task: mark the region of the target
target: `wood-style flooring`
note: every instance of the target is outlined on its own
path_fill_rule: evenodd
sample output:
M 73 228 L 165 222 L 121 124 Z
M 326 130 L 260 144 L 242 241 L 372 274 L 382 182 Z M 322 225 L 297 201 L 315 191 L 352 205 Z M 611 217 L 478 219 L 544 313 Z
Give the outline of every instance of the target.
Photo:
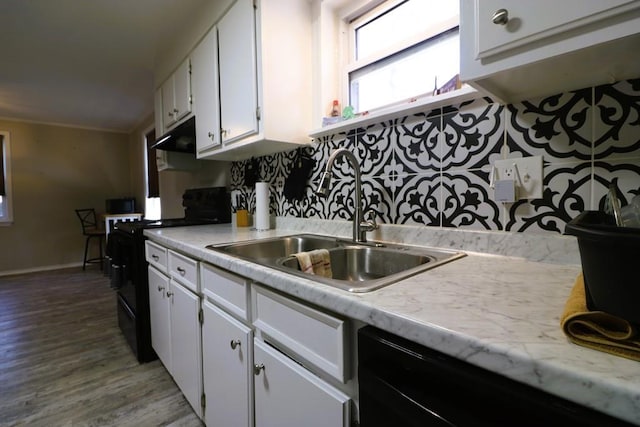
M 203 426 L 159 360 L 145 364 L 139 364 L 117 326 L 115 293 L 96 267 L 90 267 L 84 272 L 79 268 L 4 277 L 0 277 L 0 426 Z

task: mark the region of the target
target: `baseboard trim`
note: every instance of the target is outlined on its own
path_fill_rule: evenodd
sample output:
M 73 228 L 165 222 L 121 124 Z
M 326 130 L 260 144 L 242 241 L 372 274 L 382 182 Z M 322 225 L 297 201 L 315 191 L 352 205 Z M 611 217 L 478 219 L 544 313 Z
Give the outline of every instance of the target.
M 55 270 L 63 269 L 67 268 L 80 267 L 82 266 L 82 262 L 76 262 L 78 263 L 63 264 L 57 265 L 41 266 L 32 268 L 15 270 L 0 271 L 0 277 L 7 276 L 40 272 Z

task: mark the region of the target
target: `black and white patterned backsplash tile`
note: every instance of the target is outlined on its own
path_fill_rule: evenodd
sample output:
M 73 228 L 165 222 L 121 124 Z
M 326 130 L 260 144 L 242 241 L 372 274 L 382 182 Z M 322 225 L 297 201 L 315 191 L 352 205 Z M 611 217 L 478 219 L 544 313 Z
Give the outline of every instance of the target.
M 493 200 L 493 191 L 490 187 L 489 178 L 489 172 L 480 170 L 464 171 L 442 172 L 442 198 L 440 207 L 442 226 L 447 227 L 462 227 L 481 230 L 502 230 L 501 216 L 502 212 L 501 205 Z
M 389 173 L 389 167 L 393 162 L 393 148 L 397 139 L 395 121 L 387 121 L 370 127 L 356 135 L 356 156 L 360 162 L 361 172 L 363 176 L 377 176 L 384 175 Z
M 608 162 L 596 161 L 594 165 L 593 195 L 594 203 L 591 209 L 600 210 L 604 209 L 605 198 L 611 184 L 615 184 L 620 191 L 620 201 L 623 206 L 629 203 L 634 196 L 640 194 L 640 158 L 609 161 Z
M 507 106 L 508 111 L 506 116 L 508 137 L 507 142 L 510 153 L 523 153 L 517 157 L 535 156 L 543 156 L 545 162 L 552 163 L 590 160 L 592 155 L 592 90 L 589 88 L 539 99 L 513 104 Z
M 440 226 L 440 209 L 442 197 L 441 175 L 438 171 L 433 173 L 410 175 L 401 175 L 396 178 L 400 184 L 397 188 L 394 194 L 395 216 L 395 224 L 413 224 L 431 226 Z
M 543 231 L 563 233 L 565 224 L 584 210 L 588 210 L 591 203 L 592 169 L 590 162 L 579 162 L 575 163 L 547 164 L 544 168 L 544 186 L 542 199 L 528 200 L 520 200 L 510 205 L 508 219 L 505 225 L 505 231 L 530 232 L 539 232 Z
M 504 141 L 504 124 L 503 115 L 504 107 L 498 104 L 487 104 L 485 99 L 481 99 L 476 103 L 470 103 L 456 113 L 442 115 L 442 131 L 440 137 L 442 162 L 441 163 L 442 170 L 479 169 L 491 164 L 495 160 L 500 158 Z
M 422 114 L 409 116 L 396 124 L 395 134 L 396 138 L 393 148 L 395 165 L 397 165 L 396 172 L 400 174 L 412 174 L 440 171 L 441 151 L 440 137 L 441 129 L 441 116 L 426 116 Z
M 625 81 L 610 85 L 599 86 L 594 89 L 595 120 L 594 135 L 594 155 L 596 160 L 604 159 L 613 160 L 640 155 L 640 79 Z
M 354 209 L 354 173 L 351 165 L 343 158 L 336 161 L 329 198 L 318 197 L 314 192 L 331 153 L 341 146 L 351 150 L 360 161 L 363 181 L 363 208 L 377 210 L 379 222 L 519 232 L 563 232 L 565 224 L 584 210 L 601 208 L 609 184 L 616 183 L 623 193 L 623 204 L 640 192 L 640 78 L 521 102 L 504 106 L 484 98 L 391 120 L 318 139 L 306 149 L 316 163 L 305 189 L 306 197 L 301 201 L 289 202 L 275 183 L 287 179 L 296 150 L 260 158 L 261 177 L 271 184 L 271 208 L 272 214 L 325 219 L 351 219 Z M 544 190 L 542 199 L 503 205 L 494 201 L 493 191 L 489 186 L 491 166 L 496 159 L 540 155 L 544 162 Z M 242 191 L 252 204 L 252 189 L 243 187 L 245 162 L 233 162 L 231 166 L 231 187 Z

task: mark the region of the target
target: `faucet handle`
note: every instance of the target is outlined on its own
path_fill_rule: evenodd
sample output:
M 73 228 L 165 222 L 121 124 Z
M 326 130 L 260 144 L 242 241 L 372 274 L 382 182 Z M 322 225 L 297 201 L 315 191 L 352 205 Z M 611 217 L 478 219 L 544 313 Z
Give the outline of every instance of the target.
M 380 215 L 379 214 L 375 209 L 369 209 L 365 214 L 363 223 L 361 224 L 361 228 L 362 228 L 366 231 L 370 231 L 375 230 L 379 228 L 379 226 L 376 221 L 376 217 Z

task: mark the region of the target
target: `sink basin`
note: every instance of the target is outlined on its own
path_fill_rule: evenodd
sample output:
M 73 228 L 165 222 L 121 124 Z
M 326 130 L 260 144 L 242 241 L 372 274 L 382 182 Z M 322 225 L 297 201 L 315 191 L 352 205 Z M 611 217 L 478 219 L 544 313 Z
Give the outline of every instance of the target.
M 287 236 L 254 240 L 223 245 L 214 245 L 208 246 L 208 248 L 218 250 L 246 259 L 253 261 L 273 260 L 286 257 L 298 252 L 309 251 L 316 249 L 332 249 L 340 246 L 336 238 L 309 234 L 301 234 L 299 235 Z
M 296 235 L 255 240 L 230 244 L 206 246 L 207 248 L 219 251 L 250 261 L 351 292 L 361 293 L 374 290 L 464 256 L 464 253 L 439 249 L 417 247 L 376 242 L 357 243 L 328 236 L 308 234 Z M 329 278 L 303 273 L 299 268 L 297 260 L 293 254 L 303 251 L 310 251 L 316 249 L 328 249 L 330 257 L 333 276 Z

